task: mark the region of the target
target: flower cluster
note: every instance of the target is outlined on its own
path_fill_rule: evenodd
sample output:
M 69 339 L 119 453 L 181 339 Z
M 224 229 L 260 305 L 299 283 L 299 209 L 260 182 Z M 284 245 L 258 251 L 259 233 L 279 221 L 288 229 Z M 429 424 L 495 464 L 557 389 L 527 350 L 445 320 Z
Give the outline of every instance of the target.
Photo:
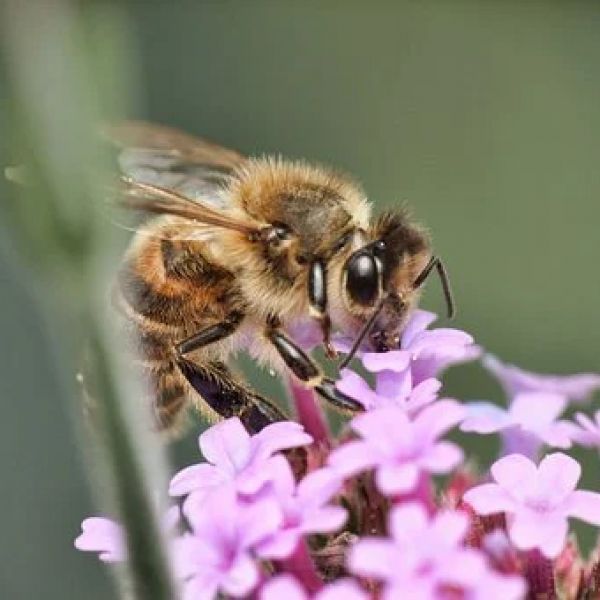
M 577 489 L 582 469 L 577 461 L 559 450 L 543 455 L 545 447 L 568 449 L 575 443 L 600 449 L 600 411 L 593 418 L 579 411 L 573 422 L 562 415 L 572 401 L 582 406 L 600 386 L 600 375 L 586 374 L 561 377 L 528 373 L 483 353 L 468 334 L 454 329 L 428 329 L 436 316 L 417 310 L 402 334 L 400 349 L 384 353 L 358 352 L 363 368 L 371 374 L 372 384 L 350 369 L 344 369 L 336 387 L 365 406 L 363 412 L 353 417 L 335 440 L 322 424 L 315 428 L 316 407 L 307 411 L 307 392 L 293 386 L 299 417 L 310 415 L 308 422 L 279 422 L 250 436 L 236 417 L 213 425 L 198 437 L 204 462 L 184 468 L 172 478 L 168 492 L 175 502 L 164 518 L 164 529 L 170 532 L 170 556 L 185 600 L 205 600 L 222 596 L 263 600 L 359 600 L 376 598 L 430 600 L 481 599 L 516 600 L 531 597 L 600 598 L 600 551 L 596 551 L 587 563 L 580 557 L 573 536 L 569 536 L 569 517 L 600 527 L 600 493 Z M 441 396 L 440 374 L 449 366 L 479 358 L 505 389 L 508 401 L 506 408 L 487 402 L 462 402 Z M 79 550 L 96 551 L 104 562 L 127 561 L 126 533 L 118 523 L 99 516 L 85 520 L 75 544 Z M 445 436 L 455 428 L 478 434 L 499 434 L 503 441 L 501 457 L 479 477 L 465 466 L 465 450 Z M 341 337 L 334 341 L 339 351 L 348 351 L 349 341 Z M 312 439 L 316 429 L 328 439 Z

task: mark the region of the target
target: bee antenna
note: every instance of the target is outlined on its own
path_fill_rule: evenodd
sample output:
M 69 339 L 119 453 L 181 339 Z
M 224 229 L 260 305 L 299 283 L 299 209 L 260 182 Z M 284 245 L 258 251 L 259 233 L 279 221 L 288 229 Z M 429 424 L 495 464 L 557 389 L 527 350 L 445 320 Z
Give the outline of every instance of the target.
M 371 329 L 376 319 L 384 306 L 383 299 L 374 312 L 365 324 L 359 334 L 352 346 L 349 352 L 341 363 L 339 367 L 340 370 L 347 367 L 353 358 L 365 337 Z
M 449 319 L 453 319 L 456 313 L 456 308 L 450 283 L 448 274 L 442 261 L 439 257 L 432 257 L 428 263 L 419 275 L 413 284 L 413 290 L 421 287 L 432 271 L 435 267 L 441 283 L 447 307 L 447 315 Z

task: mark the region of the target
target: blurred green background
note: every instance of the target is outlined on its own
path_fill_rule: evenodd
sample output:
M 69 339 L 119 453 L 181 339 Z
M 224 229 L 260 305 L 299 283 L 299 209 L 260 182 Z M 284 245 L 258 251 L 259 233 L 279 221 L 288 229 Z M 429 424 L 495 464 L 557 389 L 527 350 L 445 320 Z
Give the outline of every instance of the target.
M 472 333 L 478 342 L 502 358 L 533 370 L 561 373 L 599 370 L 600 234 L 600 2 L 425 1 L 421 2 L 169 2 L 165 0 L 123 3 L 122 16 L 131 36 L 131 62 L 140 65 L 133 81 L 136 108 L 130 116 L 170 124 L 252 154 L 274 153 L 326 162 L 358 177 L 378 209 L 406 200 L 432 230 L 436 248 L 449 267 L 460 310 L 455 325 Z M 75 552 L 71 546 L 82 518 L 94 510 L 56 370 L 54 346 L 61 341 L 50 337 L 29 272 L 20 261 L 10 229 L 4 221 L 0 230 L 0 395 L 3 407 L 0 423 L 1 522 L 0 597 L 8 599 L 112 598 L 108 577 L 92 557 Z M 452 370 L 446 378 L 448 391 L 459 398 L 501 398 L 498 387 L 475 365 Z M 194 433 L 175 446 L 175 460 L 182 465 L 195 459 Z M 443 313 L 442 295 L 432 280 L 423 305 Z M 598 458 L 587 454 L 586 480 L 598 484 Z M 277 389 L 269 377 L 256 372 L 251 377 L 264 391 Z M 6 136 L 0 136 L 0 165 L 11 162 Z M 0 79 L 0 109 L 7 107 L 6 79 Z M 0 200 L 10 197 L 10 187 L 1 181 Z M 6 110 L 0 110 L 0 132 L 8 126 Z M 44 24 L 31 22 L 31 35 Z

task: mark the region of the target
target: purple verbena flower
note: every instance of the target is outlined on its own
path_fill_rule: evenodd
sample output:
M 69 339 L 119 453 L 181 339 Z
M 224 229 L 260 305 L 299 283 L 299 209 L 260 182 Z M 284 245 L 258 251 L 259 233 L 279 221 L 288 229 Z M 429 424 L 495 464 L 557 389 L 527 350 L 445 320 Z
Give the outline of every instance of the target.
M 76 539 L 74 544 L 77 549 L 83 551 L 99 552 L 99 559 L 105 562 L 124 562 L 127 558 L 126 534 L 123 525 L 111 519 L 103 517 L 91 517 L 84 520 L 81 525 L 83 531 Z M 160 523 L 164 534 L 171 535 L 179 523 L 180 515 L 179 506 L 172 506 L 163 514 Z
M 82 532 L 73 543 L 78 550 L 85 551 L 99 552 L 99 559 L 105 562 L 121 562 L 126 559 L 127 553 L 125 539 L 125 533 L 121 525 L 110 519 L 102 517 L 92 517 L 85 519 L 82 523 Z
M 199 436 L 200 450 L 208 462 L 187 467 L 177 473 L 171 481 L 169 492 L 172 496 L 194 495 L 196 499 L 223 485 L 233 485 L 240 494 L 250 495 L 256 493 L 270 477 L 270 461 L 278 451 L 311 444 L 312 439 L 298 423 L 287 421 L 271 424 L 255 435 L 250 436 L 236 416 L 213 425 Z
M 560 448 L 567 448 L 571 446 L 572 423 L 562 420 L 557 420 L 566 407 L 567 399 L 563 396 L 546 392 L 520 392 L 507 409 L 488 402 L 474 402 L 465 404 L 466 416 L 460 426 L 461 431 L 483 434 L 502 432 L 505 448 L 508 446 L 514 449 L 515 439 L 520 441 L 520 452 L 534 457 L 542 444 Z
M 252 554 L 253 549 L 277 530 L 283 522 L 283 516 L 277 503 L 271 498 L 258 499 L 250 503 L 240 503 L 233 488 L 225 486 L 211 492 L 204 498 L 203 511 L 193 511 L 188 517 L 192 530 L 177 540 L 175 547 L 175 559 L 178 573 L 184 580 L 184 600 L 212 600 L 220 592 L 236 597 L 245 597 L 255 588 L 259 580 L 259 571 Z
M 290 557 L 304 535 L 318 533 L 330 533 L 339 529 L 346 521 L 347 513 L 344 508 L 328 504 L 334 495 L 341 489 L 342 479 L 332 468 L 324 468 L 311 472 L 296 485 L 293 473 L 287 460 L 281 455 L 273 458 L 272 480 L 262 495 L 274 499 L 283 516 L 281 525 L 257 546 L 257 552 L 260 556 L 273 559 L 281 559 Z
M 339 580 L 324 587 L 314 595 L 309 595 L 299 583 L 294 578 L 289 575 L 280 575 L 268 581 L 261 590 L 260 595 L 260 600 L 366 600 L 370 598 L 354 580 L 348 578 Z
M 522 392 L 542 392 L 561 395 L 572 401 L 581 402 L 588 400 L 591 394 L 600 388 L 600 374 L 586 373 L 564 376 L 540 374 L 526 371 L 510 364 L 501 362 L 497 357 L 487 353 L 482 360 L 483 366 L 496 377 L 504 389 L 510 401 L 518 394 Z
M 545 457 L 538 466 L 526 457 L 516 454 L 503 457 L 491 466 L 491 472 L 496 483 L 488 483 L 472 488 L 465 493 L 464 499 L 478 514 L 487 515 L 503 512 L 507 515 L 509 538 L 518 549 L 527 550 L 537 548 L 548 558 L 556 558 L 564 546 L 567 535 L 569 517 L 574 517 L 600 527 L 600 494 L 583 490 L 575 490 L 582 470 L 577 461 L 562 453 L 554 453 Z
M 424 380 L 411 389 L 401 384 L 397 387 L 387 385 L 388 381 L 385 381 L 386 385 L 381 385 L 383 381 L 381 377 L 377 378 L 376 390 L 372 390 L 367 382 L 360 376 L 350 369 L 342 369 L 341 377 L 336 383 L 336 387 L 343 393 L 361 403 L 366 410 L 395 406 L 401 408 L 409 414 L 413 415 L 425 406 L 434 402 L 437 397 L 437 393 L 441 387 L 441 382 L 433 378 Z
M 379 398 L 390 399 L 400 401 L 408 396 L 413 388 L 425 380 L 435 378 L 449 366 L 475 359 L 480 355 L 480 349 L 473 344 L 473 338 L 465 332 L 456 329 L 444 328 L 430 330 L 426 329 L 436 318 L 435 314 L 421 310 L 415 310 L 401 335 L 400 349 L 382 353 L 363 351 L 358 353 L 366 370 L 376 374 L 376 387 L 375 392 Z M 347 352 L 352 345 L 353 339 L 342 337 L 337 337 L 334 344 L 338 350 Z M 360 402 L 373 403 L 372 391 L 362 398 L 357 396 Z M 362 392 L 369 392 L 367 384 L 360 384 Z M 355 378 L 350 385 L 360 385 Z M 343 381 L 337 385 L 341 390 L 344 385 Z
M 441 400 L 419 412 L 412 421 L 401 408 L 393 407 L 382 408 L 358 415 L 351 422 L 352 429 L 360 435 L 362 439 L 346 442 L 330 454 L 329 462 L 341 475 L 348 476 L 372 468 L 376 469 L 376 485 L 383 494 L 392 495 L 410 492 L 417 486 L 421 472 L 440 474 L 449 472 L 462 461 L 462 450 L 452 442 L 439 440 L 439 438 L 462 420 L 464 412 L 460 404 L 451 400 Z
M 390 538 L 363 538 L 351 549 L 348 562 L 350 570 L 357 575 L 376 579 L 385 582 L 383 598 L 387 600 L 406 598 L 417 600 L 439 600 L 455 598 L 513 600 L 523 598 L 525 587 L 523 581 L 517 577 L 500 575 L 491 569 L 485 557 L 480 551 L 462 546 L 470 521 L 465 513 L 453 511 L 441 511 L 429 519 L 426 511 L 420 504 L 411 502 L 396 507 L 390 512 L 389 523 Z

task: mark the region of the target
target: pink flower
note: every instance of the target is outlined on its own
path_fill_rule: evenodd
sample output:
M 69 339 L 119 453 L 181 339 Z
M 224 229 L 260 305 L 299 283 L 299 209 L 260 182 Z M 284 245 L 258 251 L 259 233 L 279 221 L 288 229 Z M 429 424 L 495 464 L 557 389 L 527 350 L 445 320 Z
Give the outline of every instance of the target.
M 412 388 L 426 380 L 435 378 L 449 366 L 475 359 L 479 356 L 481 350 L 473 344 L 473 338 L 464 332 L 456 329 L 446 328 L 426 329 L 436 318 L 435 314 L 421 310 L 416 310 L 401 334 L 400 349 L 381 353 L 362 351 L 358 353 L 366 370 L 376 373 L 376 391 L 377 397 L 399 401 L 408 396 Z M 356 386 L 356 392 L 368 392 L 364 397 L 346 392 L 352 397 L 364 403 L 372 403 L 372 392 L 366 384 L 360 384 L 357 379 L 348 380 L 349 375 L 345 373 L 346 380 L 338 384 L 339 390 L 344 391 L 343 386 Z M 351 338 L 338 337 L 334 344 L 339 351 L 348 352 L 353 342 Z
M 545 456 L 537 468 L 534 462 L 519 454 L 510 455 L 500 459 L 490 469 L 495 482 L 481 485 L 466 492 L 463 499 L 482 515 L 505 512 L 508 518 L 508 531 L 511 541 L 517 548 L 525 550 L 537 548 L 548 558 L 556 558 L 564 546 L 568 529 L 568 517 L 574 517 L 600 527 L 600 494 L 583 490 L 575 490 L 581 471 L 579 463 L 561 452 Z
M 339 580 L 334 583 L 327 585 L 314 595 L 310 596 L 298 582 L 292 577 L 288 575 L 280 575 L 268 581 L 262 589 L 260 595 L 260 600 L 361 600 L 368 600 L 369 597 L 354 580 L 348 579 Z
M 85 519 L 82 523 L 82 532 L 79 537 L 75 540 L 74 545 L 78 550 L 85 551 L 99 552 L 99 559 L 105 562 L 121 562 L 125 560 L 127 555 L 125 540 L 125 533 L 121 525 L 109 519 L 101 517 L 92 517 Z
M 391 539 L 375 538 L 364 538 L 351 549 L 348 562 L 350 570 L 360 576 L 369 577 L 385 582 L 384 599 L 410 598 L 416 600 L 433 600 L 457 597 L 479 599 L 516 600 L 523 597 L 525 589 L 521 578 L 503 576 L 491 570 L 483 554 L 473 548 L 465 548 L 462 544 L 468 529 L 469 521 L 466 513 L 451 511 L 441 511 L 429 519 L 426 510 L 418 503 L 407 503 L 396 507 L 390 512 L 389 529 Z
M 556 394 L 540 392 L 522 392 L 517 394 L 508 409 L 486 402 L 475 402 L 466 404 L 467 416 L 459 427 L 462 431 L 486 434 L 510 430 L 515 430 L 532 438 L 537 446 L 543 443 L 553 447 L 566 448 L 571 446 L 570 435 L 572 431 L 572 426 L 569 422 L 562 420 L 557 420 L 565 408 L 567 403 L 566 398 Z
M 438 441 L 440 437 L 461 421 L 464 412 L 459 403 L 449 400 L 442 400 L 425 408 L 411 421 L 404 411 L 396 407 L 383 408 L 364 413 L 351 420 L 351 427 L 363 438 L 343 444 L 330 455 L 329 462 L 341 475 L 348 476 L 372 468 L 376 468 L 376 483 L 382 493 L 392 495 L 410 492 L 415 488 L 422 472 L 438 474 L 447 473 L 459 464 L 463 455 L 461 450 L 456 444 L 446 441 Z
M 81 525 L 83 531 L 75 540 L 74 545 L 78 550 L 85 551 L 99 552 L 99 559 L 105 562 L 124 562 L 127 558 L 126 535 L 123 526 L 117 522 L 104 517 L 91 517 L 84 520 Z M 178 525 L 180 518 L 179 506 L 171 506 L 163 515 L 161 519 L 161 526 L 164 534 L 171 535 Z
M 382 385 L 382 378 L 378 377 L 375 391 L 371 389 L 368 383 L 360 376 L 349 369 L 342 369 L 341 377 L 336 383 L 336 387 L 343 393 L 361 403 L 366 410 L 394 406 L 401 408 L 410 415 L 414 415 L 419 410 L 437 399 L 437 393 L 441 387 L 441 382 L 433 378 L 427 379 L 416 385 L 412 390 L 402 385 L 398 387 Z
M 257 492 L 270 477 L 270 462 L 274 454 L 281 450 L 310 444 L 312 439 L 299 424 L 291 421 L 278 422 L 268 426 L 251 437 L 236 416 L 215 424 L 199 436 L 199 444 L 201 452 L 208 462 L 187 467 L 175 475 L 171 481 L 169 492 L 172 496 L 180 496 L 193 493 L 198 497 L 226 484 L 233 485 L 239 493 L 249 495 Z
M 276 531 L 282 524 L 283 516 L 276 502 L 268 498 L 254 501 L 250 504 L 240 504 L 232 487 L 223 487 L 208 494 L 204 501 L 204 510 L 192 513 L 189 518 L 193 533 L 183 535 L 175 544 L 175 559 L 178 572 L 184 580 L 184 600 L 211 600 L 220 592 L 236 597 L 244 597 L 255 588 L 259 580 L 258 568 L 252 556 L 253 548 Z
M 575 415 L 578 425 L 572 424 L 571 436 L 574 441 L 584 446 L 590 447 L 594 447 L 600 450 L 600 410 L 595 413 L 593 419 L 582 413 L 578 413 Z
M 594 391 L 600 389 L 600 374 L 585 373 L 565 376 L 539 374 L 525 371 L 513 365 L 502 362 L 493 355 L 487 354 L 482 361 L 483 366 L 496 377 L 503 387 L 509 399 L 511 399 L 521 392 L 542 392 L 561 395 L 570 400 L 581 402 L 586 401 Z
M 283 521 L 280 527 L 268 537 L 256 548 L 260 556 L 268 558 L 281 559 L 290 557 L 304 535 L 318 533 L 330 533 L 339 529 L 347 519 L 347 511 L 339 506 L 327 505 L 341 487 L 342 482 L 338 474 L 330 468 L 324 468 L 311 472 L 296 485 L 290 465 L 283 456 L 273 458 L 273 477 L 270 487 L 266 489 L 265 496 L 271 494 L 283 515 Z

